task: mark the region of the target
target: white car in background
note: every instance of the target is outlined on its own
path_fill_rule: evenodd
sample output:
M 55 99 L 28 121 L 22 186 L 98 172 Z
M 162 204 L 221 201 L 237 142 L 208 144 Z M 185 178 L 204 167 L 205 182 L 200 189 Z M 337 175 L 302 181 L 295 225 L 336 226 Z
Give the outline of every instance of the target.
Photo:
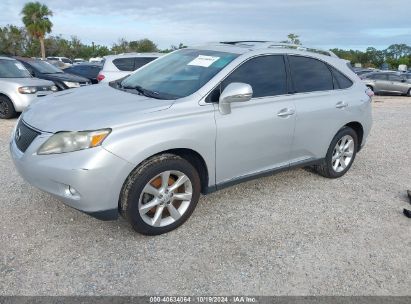
M 99 82 L 108 82 L 122 78 L 129 75 L 132 72 L 163 55 L 165 55 L 161 53 L 125 53 L 125 54 L 105 56 L 102 70 L 98 74 L 97 78 Z
M 52 61 L 57 61 L 63 63 L 64 66 L 67 67 L 68 67 L 73 65 L 73 61 L 66 57 L 58 57 L 52 56 L 54 57 L 47 57 L 47 60 Z

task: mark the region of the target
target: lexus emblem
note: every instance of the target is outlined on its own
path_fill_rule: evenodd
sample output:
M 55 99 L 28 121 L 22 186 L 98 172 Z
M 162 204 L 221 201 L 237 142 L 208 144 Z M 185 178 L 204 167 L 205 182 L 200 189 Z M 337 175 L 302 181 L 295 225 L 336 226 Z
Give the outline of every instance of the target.
M 16 131 L 15 137 L 16 141 L 19 141 L 21 137 L 21 131 L 19 127 Z

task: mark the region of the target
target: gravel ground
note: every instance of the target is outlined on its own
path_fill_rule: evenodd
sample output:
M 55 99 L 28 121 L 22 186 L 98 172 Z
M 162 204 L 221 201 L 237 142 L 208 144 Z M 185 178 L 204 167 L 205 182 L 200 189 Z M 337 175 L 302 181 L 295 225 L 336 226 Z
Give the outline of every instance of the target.
M 256 295 L 411 295 L 411 221 L 402 215 L 402 208 L 408 206 L 404 190 L 411 187 L 411 97 L 376 97 L 374 107 L 374 126 L 367 145 L 357 158 L 350 172 L 341 179 L 330 180 L 301 169 L 290 171 L 238 185 L 202 198 L 193 215 L 180 229 L 159 237 L 147 237 L 134 233 L 125 221 L 101 222 L 65 206 L 58 201 L 26 184 L 13 168 L 8 151 L 8 138 L 15 121 L 0 121 L 0 226 L 0 295 L 211 295 L 251 294 Z

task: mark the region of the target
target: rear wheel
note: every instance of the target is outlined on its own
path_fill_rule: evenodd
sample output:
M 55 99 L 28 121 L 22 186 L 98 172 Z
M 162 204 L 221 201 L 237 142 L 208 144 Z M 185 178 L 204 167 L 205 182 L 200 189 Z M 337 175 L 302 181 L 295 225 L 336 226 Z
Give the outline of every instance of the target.
M 177 155 L 169 154 L 164 154 L 150 158 L 137 167 L 127 180 L 123 188 L 120 204 L 121 212 L 137 232 L 147 235 L 156 235 L 168 232 L 182 225 L 190 216 L 194 210 L 198 201 L 200 194 L 200 179 L 198 174 L 194 167 L 187 161 Z
M 358 138 L 356 132 L 352 129 L 348 127 L 343 127 L 335 136 L 332 141 L 330 145 L 325 159 L 321 165 L 314 166 L 315 171 L 321 175 L 328 178 L 337 178 L 343 176 L 350 168 L 355 158 L 356 154 L 358 150 Z
M 18 114 L 16 112 L 13 104 L 9 98 L 5 96 L 0 96 L 0 119 L 9 119 L 14 117 Z
M 411 97 L 411 88 L 410 88 L 407 93 L 407 96 L 410 97 Z

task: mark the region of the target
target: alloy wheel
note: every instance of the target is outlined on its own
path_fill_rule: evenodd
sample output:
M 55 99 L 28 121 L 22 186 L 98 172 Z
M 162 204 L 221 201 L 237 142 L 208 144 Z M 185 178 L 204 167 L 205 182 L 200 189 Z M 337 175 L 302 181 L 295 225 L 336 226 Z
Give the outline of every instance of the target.
M 153 178 L 145 185 L 139 199 L 138 208 L 141 217 L 144 221 L 147 224 L 154 227 L 163 227 L 171 224 L 180 219 L 187 210 L 191 202 L 193 191 L 192 183 L 188 177 L 183 173 L 179 171 L 164 171 Z
M 345 135 L 337 142 L 334 148 L 332 156 L 332 167 L 334 171 L 339 173 L 340 172 L 344 171 L 350 164 L 353 158 L 355 145 L 354 144 L 354 139 L 349 135 Z

